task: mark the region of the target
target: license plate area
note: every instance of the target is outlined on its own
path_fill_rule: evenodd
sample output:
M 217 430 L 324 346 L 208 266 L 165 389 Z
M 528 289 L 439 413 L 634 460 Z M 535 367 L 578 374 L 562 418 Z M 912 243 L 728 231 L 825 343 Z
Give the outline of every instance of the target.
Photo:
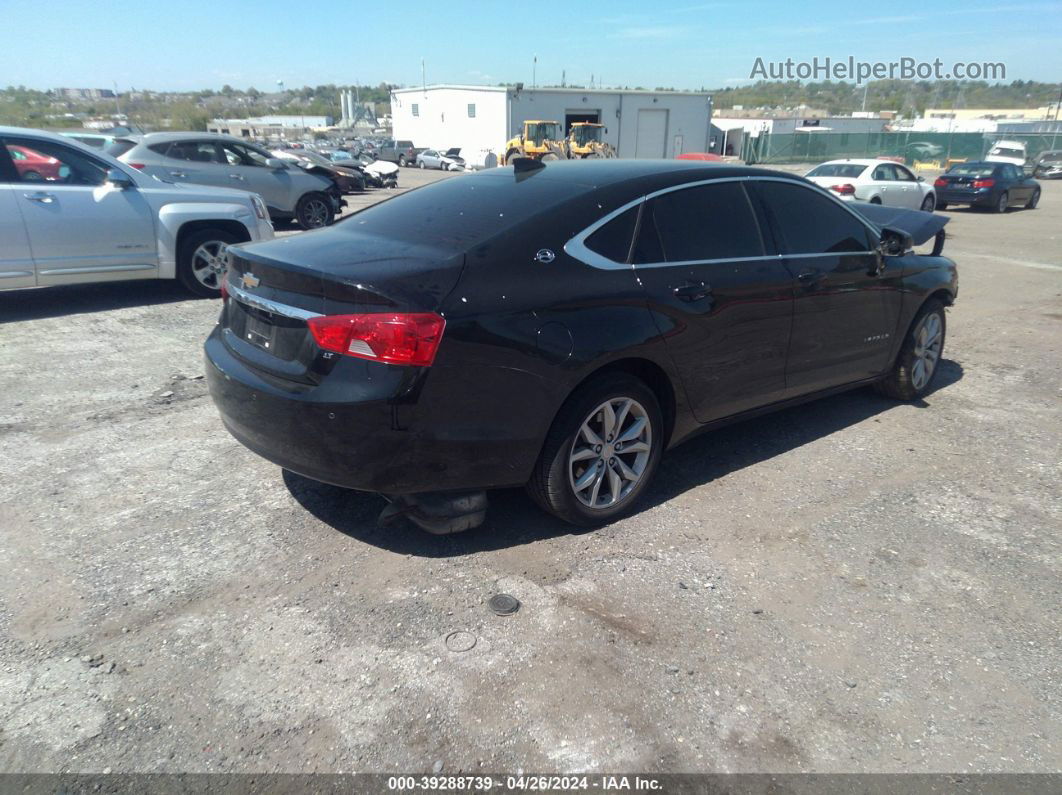
M 244 338 L 249 342 L 257 347 L 271 352 L 274 348 L 276 326 L 253 315 L 247 315 L 244 333 Z

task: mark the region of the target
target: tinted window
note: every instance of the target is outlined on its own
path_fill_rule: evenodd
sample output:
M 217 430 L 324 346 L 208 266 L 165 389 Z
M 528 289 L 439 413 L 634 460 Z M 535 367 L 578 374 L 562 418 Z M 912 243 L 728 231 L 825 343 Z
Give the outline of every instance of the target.
M 625 212 L 602 227 L 587 238 L 586 243 L 587 248 L 617 263 L 626 263 L 630 250 L 639 208 L 637 206 Z
M 188 161 L 208 163 L 221 163 L 217 148 L 213 142 L 181 141 L 170 144 L 161 144 L 149 146 L 154 152 L 165 153 L 168 157 Z
M 104 150 L 105 152 L 113 157 L 117 158 L 134 147 L 136 143 L 132 141 L 119 139 L 106 146 Z
M 757 188 L 789 254 L 860 252 L 869 250 L 868 230 L 854 215 L 828 197 L 802 185 L 766 181 L 757 183 Z
M 856 164 L 841 164 L 836 163 L 820 165 L 808 172 L 807 177 L 838 177 L 854 179 L 857 178 L 866 170 L 867 166 Z
M 96 186 L 104 184 L 108 166 L 80 151 L 48 140 L 5 138 L 6 147 L 13 161 L 20 182 L 49 182 L 58 184 Z
M 265 167 L 270 155 L 255 149 L 244 145 L 224 143 L 222 146 L 226 160 L 230 165 L 255 166 Z M 205 146 L 210 144 L 201 144 Z
M 11 160 L 9 152 L 4 147 L 0 147 L 0 182 L 13 182 L 18 180 L 18 174 Z
M 664 194 L 653 199 L 648 207 L 653 216 L 666 261 L 673 262 L 728 258 L 762 256 L 764 251 L 757 224 L 743 188 L 739 183 L 730 182 L 684 189 Z
M 647 208 L 643 213 L 641 224 L 632 254 L 632 262 L 638 264 L 665 262 L 665 257 L 660 241 L 660 237 L 654 216 Z

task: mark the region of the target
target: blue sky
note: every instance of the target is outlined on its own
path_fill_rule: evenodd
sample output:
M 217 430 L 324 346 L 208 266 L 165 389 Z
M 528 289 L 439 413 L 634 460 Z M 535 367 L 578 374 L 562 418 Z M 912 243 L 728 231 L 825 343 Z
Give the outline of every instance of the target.
M 423 57 L 429 82 L 473 83 L 532 82 L 532 58 L 537 55 L 538 83 L 559 83 L 564 69 L 568 82 L 628 85 L 716 88 L 747 83 L 755 58 L 809 60 L 814 56 L 888 62 L 901 56 L 952 61 L 1001 61 L 1007 65 L 1007 79 L 1062 80 L 1062 0 L 990 3 L 983 0 L 920 2 L 897 0 L 861 10 L 854 3 L 811 0 L 795 3 L 609 1 L 605 2 L 489 3 L 460 0 L 385 3 L 350 0 L 271 0 L 243 1 L 160 0 L 50 0 L 46 3 L 0 0 L 6 35 L 0 54 L 0 86 L 22 84 L 41 89 L 59 86 L 141 88 L 164 90 L 253 86 L 268 91 L 281 79 L 288 86 L 388 82 L 419 85 Z

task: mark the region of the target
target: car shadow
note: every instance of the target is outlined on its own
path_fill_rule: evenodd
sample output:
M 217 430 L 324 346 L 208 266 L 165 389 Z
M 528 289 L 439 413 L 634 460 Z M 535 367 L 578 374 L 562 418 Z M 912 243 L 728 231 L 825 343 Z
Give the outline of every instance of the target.
M 641 503 L 641 510 L 655 507 L 689 490 L 800 447 L 901 405 L 865 387 L 703 433 L 664 454 L 652 485 Z M 295 500 L 319 520 L 351 538 L 401 554 L 432 558 L 455 557 L 516 546 L 563 535 L 576 535 L 592 532 L 608 532 L 608 528 L 578 528 L 544 514 L 519 488 L 491 491 L 486 522 L 474 531 L 448 536 L 433 536 L 403 521 L 385 528 L 377 525 L 376 518 L 386 505 L 383 497 L 324 484 L 284 470 L 283 481 Z M 961 380 L 964 368 L 957 362 L 943 358 L 931 391 L 912 406 L 930 408 L 933 394 Z
M 14 322 L 97 312 L 194 300 L 212 300 L 196 297 L 173 279 L 98 283 L 23 289 L 0 292 L 0 324 Z

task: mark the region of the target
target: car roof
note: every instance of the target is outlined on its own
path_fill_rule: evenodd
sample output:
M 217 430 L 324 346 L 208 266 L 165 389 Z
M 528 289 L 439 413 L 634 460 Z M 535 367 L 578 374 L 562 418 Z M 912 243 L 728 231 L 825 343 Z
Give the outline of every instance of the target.
M 661 187 L 702 179 L 706 180 L 733 177 L 746 177 L 767 176 L 787 179 L 807 184 L 803 177 L 788 173 L 760 168 L 710 161 L 647 159 L 580 159 L 552 161 L 546 164 L 539 172 L 554 179 L 602 187 L 640 179 L 650 178 Z M 504 168 L 483 170 L 477 174 L 488 175 L 495 173 L 512 178 L 512 172 Z
M 156 143 L 194 139 L 209 139 L 244 144 L 254 144 L 246 139 L 224 134 L 195 131 L 186 131 L 182 132 L 153 132 L 144 134 L 119 136 L 123 139 L 149 143 Z
M 850 158 L 848 159 L 837 159 L 824 162 L 818 165 L 848 164 L 868 166 L 886 163 L 891 163 L 896 164 L 895 161 L 872 158 Z

